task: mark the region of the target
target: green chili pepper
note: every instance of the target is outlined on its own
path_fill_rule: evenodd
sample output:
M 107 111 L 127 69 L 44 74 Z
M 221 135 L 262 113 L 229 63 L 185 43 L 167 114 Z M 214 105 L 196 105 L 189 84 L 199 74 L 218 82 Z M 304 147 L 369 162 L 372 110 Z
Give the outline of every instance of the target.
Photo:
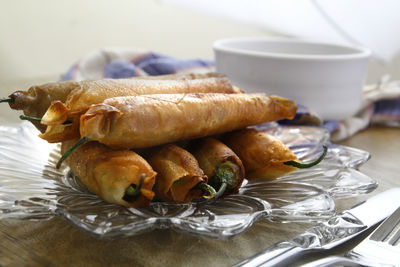
M 216 188 L 219 188 L 215 198 L 218 198 L 225 194 L 229 193 L 235 190 L 241 183 L 239 166 L 230 161 L 226 161 L 218 166 L 214 175 L 209 180 L 209 184 Z
M 76 143 L 67 150 L 62 156 L 57 163 L 56 166 L 57 170 L 60 167 L 62 163 L 71 153 L 82 145 L 89 141 L 90 141 L 90 139 L 86 137 L 83 137 Z
M 205 183 L 199 183 L 198 185 L 199 189 L 200 189 L 204 192 L 208 193 L 208 195 L 204 195 L 203 198 L 209 199 L 214 197 L 215 196 L 217 192 L 216 191 L 213 187 Z
M 208 194 L 206 195 L 204 195 L 203 198 L 209 199 L 214 198 L 214 197 L 216 194 L 217 193 L 215 189 L 211 186 L 210 185 L 203 182 L 201 182 L 199 183 L 190 190 L 200 190 Z
M 201 196 L 206 199 L 210 199 L 214 197 L 217 192 L 216 191 L 213 187 L 203 182 L 199 182 L 193 187 L 189 190 L 201 190 L 205 195 Z M 175 184 L 179 183 L 183 181 L 183 177 L 174 182 L 174 184 Z M 195 200 L 194 200 L 195 202 L 197 201 Z
M 323 148 L 324 150 L 322 154 L 314 161 L 310 163 L 304 164 L 305 163 L 301 163 L 294 161 L 287 161 L 282 164 L 293 166 L 297 168 L 303 169 L 304 168 L 309 168 L 314 166 L 321 162 L 323 160 L 327 153 L 328 147 L 324 145 Z
M 229 184 L 225 181 L 221 183 L 219 189 L 216 194 L 215 193 L 214 199 L 217 199 L 224 195 L 227 190 L 228 185 Z
M 140 197 L 141 193 L 141 189 L 145 178 L 145 173 L 141 174 L 139 184 L 136 186 L 135 184 L 131 184 L 126 190 L 124 196 L 121 198 L 125 201 L 130 202 L 134 202 Z

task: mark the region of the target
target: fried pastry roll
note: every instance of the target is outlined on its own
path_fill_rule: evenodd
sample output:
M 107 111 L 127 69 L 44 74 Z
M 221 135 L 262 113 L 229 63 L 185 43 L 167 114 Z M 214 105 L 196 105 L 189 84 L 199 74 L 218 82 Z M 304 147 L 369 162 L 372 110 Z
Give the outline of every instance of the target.
M 46 125 L 56 125 L 65 122 L 69 116 L 73 116 L 85 112 L 91 105 L 100 103 L 106 99 L 119 96 L 134 96 L 148 94 L 183 93 L 199 92 L 200 93 L 212 92 L 223 93 L 233 93 L 237 92 L 226 77 L 208 77 L 199 79 L 178 79 L 174 80 L 164 79 L 106 79 L 90 81 L 84 81 L 80 82 L 80 87 L 69 94 L 65 102 L 57 101 L 51 104 L 51 105 L 42 118 L 42 123 Z
M 67 162 L 71 170 L 82 182 L 89 190 L 97 195 L 107 202 L 118 204 L 128 207 L 147 207 L 154 196 L 152 189 L 154 185 L 156 173 L 146 160 L 133 151 L 127 150 L 113 150 L 97 142 L 90 142 L 80 147 L 68 158 Z M 71 140 L 62 143 L 62 153 L 76 142 L 76 140 Z
M 80 83 L 73 81 L 67 81 L 61 82 L 47 83 L 42 85 L 30 87 L 27 91 L 17 91 L 9 95 L 9 99 L 8 102 L 11 108 L 17 110 L 23 110 L 24 115 L 37 118 L 41 118 L 45 113 L 50 105 L 52 101 L 57 100 L 64 102 L 67 98 L 68 94 L 75 89 L 80 88 Z M 40 122 L 32 122 L 40 131 L 44 132 L 46 126 L 39 123 Z
M 17 91 L 9 95 L 9 99 L 7 101 L 12 109 L 23 110 L 24 114 L 31 117 L 42 118 L 52 102 L 57 101 L 65 102 L 70 92 L 76 89 L 84 90 L 84 88 L 90 87 L 92 81 L 89 80 L 85 81 L 68 81 L 47 83 L 42 85 L 31 86 L 27 91 Z M 214 81 L 216 86 L 221 86 L 220 90 L 229 92 L 233 90 L 236 93 L 239 89 L 233 89 L 226 77 L 222 74 L 210 72 L 211 73 L 195 73 L 175 74 L 155 76 L 145 76 L 135 77 L 128 79 L 115 79 L 116 83 L 120 80 L 123 84 L 127 80 L 183 80 L 209 79 L 206 83 L 209 87 Z
M 80 119 L 80 130 L 81 138 L 85 137 L 90 140 L 95 140 L 114 148 L 143 148 L 182 140 L 186 140 L 218 134 L 261 123 L 287 118 L 292 118 L 296 111 L 296 105 L 291 101 L 283 98 L 261 94 L 180 94 L 150 95 L 131 97 L 120 97 L 108 99 L 102 103 L 91 107 Z
M 245 170 L 241 161 L 237 155 L 226 145 L 214 138 L 210 137 L 192 141 L 189 145 L 189 150 L 197 160 L 200 167 L 208 178 L 208 184 L 215 188 L 222 196 L 233 193 L 237 193 L 244 179 L 245 174 Z
M 239 157 L 242 161 L 246 171 L 246 179 L 273 179 L 298 169 L 289 165 L 285 165 L 284 162 L 293 161 L 298 161 L 296 155 L 284 144 L 278 139 L 264 132 L 259 131 L 255 129 L 249 128 L 228 133 L 223 136 L 223 142 L 233 150 Z
M 169 144 L 159 148 L 157 148 L 152 151 L 145 157 L 153 168 L 157 173 L 154 189 L 155 195 L 165 201 L 181 203 L 186 203 L 196 199 L 202 198 L 206 194 L 210 193 L 201 188 L 201 185 L 206 185 L 208 179 L 200 168 L 196 159 L 186 150 L 174 144 Z
M 132 79 L 121 79 L 117 80 L 109 79 L 94 81 L 81 82 L 81 88 L 72 91 L 65 102 L 57 101 L 53 102 L 44 115 L 41 122 L 49 127 L 40 137 L 50 142 L 58 142 L 57 137 L 61 132 L 65 131 L 66 136 L 80 135 L 76 130 L 77 126 L 72 126 L 66 121 L 73 122 L 93 104 L 98 104 L 108 98 L 119 96 L 134 96 L 146 94 L 177 93 L 187 93 L 196 92 L 205 93 L 209 92 L 222 93 L 236 93 L 240 91 L 232 86 L 227 78 L 223 76 L 206 76 L 203 78 L 195 78 L 203 76 L 191 76 L 187 75 L 178 80 L 170 80 L 164 79 L 158 80 L 152 79 L 148 80 Z

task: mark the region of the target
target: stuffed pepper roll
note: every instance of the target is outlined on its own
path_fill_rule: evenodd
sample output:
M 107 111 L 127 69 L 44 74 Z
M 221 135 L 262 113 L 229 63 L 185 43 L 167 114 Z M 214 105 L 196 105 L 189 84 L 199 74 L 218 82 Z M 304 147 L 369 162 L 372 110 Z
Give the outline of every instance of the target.
M 224 143 L 230 147 L 239 157 L 241 159 L 246 170 L 246 178 L 251 179 L 265 179 L 270 180 L 286 174 L 298 169 L 310 168 L 321 162 L 326 155 L 328 150 L 327 146 L 323 146 L 323 152 L 314 161 L 307 163 L 300 162 L 295 154 L 280 140 L 264 132 L 252 128 L 248 128 L 228 133 L 223 136 Z
M 164 201 L 182 203 L 190 202 L 194 199 L 198 199 L 204 196 L 211 197 L 215 194 L 215 191 L 207 185 L 207 178 L 204 173 L 200 168 L 196 159 L 186 150 L 174 144 L 169 144 L 158 148 L 158 147 L 144 156 L 157 173 L 156 182 L 154 189 L 155 195 Z
M 90 142 L 80 147 L 68 158 L 67 162 L 71 170 L 89 190 L 94 193 L 107 202 L 122 205 L 128 207 L 147 207 L 154 196 L 153 188 L 155 181 L 156 173 L 148 163 L 143 158 L 133 151 L 127 150 L 113 150 L 97 142 Z M 62 153 L 69 148 L 77 141 L 71 140 L 62 143 Z
M 47 83 L 42 85 L 31 86 L 27 91 L 23 91 L 19 90 L 13 93 L 8 98 L 0 100 L 3 102 L 8 102 L 12 109 L 23 110 L 24 114 L 31 117 L 42 118 L 52 102 L 57 100 L 63 102 L 67 100 L 69 94 L 76 89 L 83 90 L 92 86 L 98 84 L 91 80 L 84 81 L 67 81 Z M 128 79 L 114 79 L 115 84 L 120 84 L 124 85 L 126 80 L 180 80 L 184 82 L 186 80 L 191 80 L 206 79 L 205 85 L 209 87 L 214 86 L 225 92 L 235 92 L 239 89 L 233 89 L 226 77 L 220 74 L 211 72 L 209 73 L 195 73 L 175 74 L 155 76 L 141 76 Z M 200 86 L 201 81 L 197 81 L 197 86 Z M 107 87 L 107 82 L 103 84 Z M 103 79 L 107 81 L 111 79 Z
M 13 93 L 6 99 L 12 109 L 18 110 L 22 110 L 25 115 L 31 117 L 37 118 L 41 118 L 45 113 L 49 107 L 52 101 L 58 100 L 63 102 L 66 101 L 68 94 L 75 89 L 80 88 L 80 83 L 73 81 L 67 81 L 61 82 L 47 83 L 42 85 L 30 87 L 27 91 L 17 91 Z M 47 127 L 39 122 L 31 121 L 39 130 L 43 132 Z
M 260 123 L 294 117 L 296 110 L 296 105 L 290 100 L 264 94 L 210 94 L 182 94 L 150 95 L 131 97 L 118 97 L 105 100 L 102 104 L 94 105 L 80 118 L 80 130 L 81 138 L 86 138 L 90 140 L 95 140 L 114 148 L 140 148 L 158 145 L 182 140 L 186 140 L 218 134 Z
M 204 139 L 194 140 L 189 144 L 189 151 L 192 153 L 199 163 L 200 167 L 208 178 L 208 184 L 215 188 L 219 193 L 217 197 L 220 195 L 227 195 L 233 193 L 237 193 L 244 179 L 245 174 L 245 170 L 241 161 L 237 155 L 226 145 L 214 138 L 209 137 Z
M 244 164 L 246 171 L 246 178 L 251 179 L 273 179 L 298 169 L 296 167 L 284 164 L 285 162 L 298 161 L 296 155 L 284 144 L 278 139 L 264 132 L 249 128 L 228 133 L 223 136 L 224 143 L 232 149 L 237 154 Z
M 42 123 L 46 125 L 56 125 L 65 122 L 70 116 L 74 116 L 85 112 L 91 105 L 100 103 L 106 99 L 119 96 L 134 96 L 148 94 L 183 93 L 199 92 L 203 93 L 207 92 L 228 93 L 233 93 L 237 92 L 233 87 L 227 78 L 223 77 L 212 77 L 188 79 L 178 79 L 174 80 L 164 79 L 106 79 L 80 82 L 80 87 L 72 91 L 64 102 L 60 101 L 53 102 L 42 118 Z
M 195 92 L 205 93 L 209 92 L 220 93 L 236 93 L 241 91 L 234 88 L 226 77 L 222 76 L 207 76 L 198 79 L 196 75 L 191 76 L 187 75 L 182 78 L 178 80 L 169 80 L 165 79 L 161 80 L 152 79 L 148 80 L 134 79 L 122 79 L 118 80 L 106 79 L 95 81 L 81 82 L 81 88 L 72 91 L 65 102 L 59 101 L 54 101 L 48 109 L 40 122 L 48 126 L 46 132 L 39 137 L 51 142 L 58 142 L 63 140 L 59 138 L 61 133 L 65 131 L 65 135 L 69 137 L 73 135 L 79 136 L 79 131 L 74 131 L 79 125 L 71 126 L 72 123 L 79 122 L 79 116 L 83 113 L 93 104 L 97 104 L 109 98 L 119 96 L 134 96 L 146 94 L 192 93 Z

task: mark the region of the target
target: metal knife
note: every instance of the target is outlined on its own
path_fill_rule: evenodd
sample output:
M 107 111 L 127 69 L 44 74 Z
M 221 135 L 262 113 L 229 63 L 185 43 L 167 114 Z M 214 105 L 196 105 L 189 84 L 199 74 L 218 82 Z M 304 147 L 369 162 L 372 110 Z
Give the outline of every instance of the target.
M 333 217 L 326 222 L 320 223 L 301 234 L 288 241 L 280 242 L 265 250 L 235 265 L 235 267 L 244 266 L 279 266 L 287 264 L 302 255 L 312 252 L 323 251 L 331 249 L 357 236 L 386 218 L 398 208 L 400 204 L 400 186 L 386 191 L 358 204 L 350 209 L 343 212 Z

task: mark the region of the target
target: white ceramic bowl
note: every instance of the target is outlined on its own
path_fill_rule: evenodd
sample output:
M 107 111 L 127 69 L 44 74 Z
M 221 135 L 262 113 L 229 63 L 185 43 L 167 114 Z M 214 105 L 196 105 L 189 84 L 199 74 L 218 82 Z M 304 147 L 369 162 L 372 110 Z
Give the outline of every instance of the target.
M 231 79 L 232 83 L 247 92 L 264 92 L 292 99 L 297 103 L 305 105 L 324 119 L 343 119 L 355 114 L 361 105 L 362 95 L 362 89 L 366 75 L 368 59 L 370 55 L 370 50 L 364 48 L 322 43 L 284 39 L 246 38 L 218 40 L 214 44 L 214 51 L 217 71 L 226 75 Z

